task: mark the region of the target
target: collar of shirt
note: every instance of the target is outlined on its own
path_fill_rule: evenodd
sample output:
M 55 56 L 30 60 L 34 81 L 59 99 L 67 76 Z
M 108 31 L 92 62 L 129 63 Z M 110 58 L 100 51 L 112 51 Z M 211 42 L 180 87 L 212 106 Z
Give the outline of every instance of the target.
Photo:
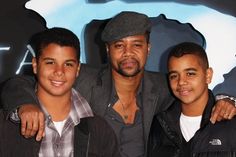
M 71 102 L 71 109 L 68 117 L 67 118 L 67 119 L 71 118 L 74 124 L 74 125 L 78 125 L 80 122 L 80 120 L 81 118 L 92 117 L 94 116 L 91 108 L 87 101 L 74 89 L 72 89 Z M 51 117 L 47 111 L 46 109 L 40 101 L 40 105 L 44 114 L 46 118 L 45 120 L 47 125 L 48 124 L 52 121 Z
M 112 103 L 110 103 L 112 107 L 114 105 L 117 100 L 118 102 L 119 97 L 118 96 L 115 88 L 114 81 L 113 82 L 112 87 L 112 91 L 110 101 Z M 143 78 L 140 82 L 140 84 L 138 88 L 138 90 L 136 94 L 136 98 L 140 99 L 139 98 L 139 96 L 141 96 L 142 89 L 143 83 Z M 142 105 L 141 107 L 139 103 L 137 104 L 141 109 Z

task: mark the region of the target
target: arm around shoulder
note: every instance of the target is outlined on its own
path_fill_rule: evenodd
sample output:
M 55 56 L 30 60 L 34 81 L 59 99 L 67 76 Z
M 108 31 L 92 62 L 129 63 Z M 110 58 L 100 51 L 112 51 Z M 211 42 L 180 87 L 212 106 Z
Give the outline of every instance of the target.
M 24 104 L 37 104 L 37 98 L 35 94 L 35 90 L 34 88 L 35 84 L 35 80 L 33 77 L 29 76 L 23 76 L 20 75 L 13 77 L 5 81 L 1 89 L 1 99 L 3 107 L 3 109 L 7 111 L 8 113 L 8 114 L 20 106 Z

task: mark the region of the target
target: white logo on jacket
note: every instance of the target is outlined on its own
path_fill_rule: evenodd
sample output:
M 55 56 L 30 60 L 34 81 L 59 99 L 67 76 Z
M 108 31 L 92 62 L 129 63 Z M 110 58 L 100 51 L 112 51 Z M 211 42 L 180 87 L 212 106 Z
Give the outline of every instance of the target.
M 222 143 L 220 139 L 212 139 L 212 140 L 208 142 L 212 145 L 222 145 Z

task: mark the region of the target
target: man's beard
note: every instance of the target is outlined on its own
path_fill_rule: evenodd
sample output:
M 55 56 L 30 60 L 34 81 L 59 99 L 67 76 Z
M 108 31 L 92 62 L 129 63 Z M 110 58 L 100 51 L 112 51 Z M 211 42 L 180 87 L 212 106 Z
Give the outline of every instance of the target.
M 125 77 L 133 77 L 139 74 L 142 70 L 140 67 L 140 65 L 138 61 L 136 60 L 135 59 L 136 65 L 135 70 L 131 73 L 127 73 L 126 71 L 122 69 L 122 62 L 118 63 L 118 68 L 116 68 L 113 64 L 112 67 L 116 72 Z

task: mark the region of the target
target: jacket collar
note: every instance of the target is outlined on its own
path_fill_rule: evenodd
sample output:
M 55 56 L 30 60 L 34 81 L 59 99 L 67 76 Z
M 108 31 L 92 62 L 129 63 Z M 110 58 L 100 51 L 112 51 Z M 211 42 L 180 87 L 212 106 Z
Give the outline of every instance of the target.
M 212 109 L 215 103 L 214 95 L 213 94 L 211 90 L 208 90 L 208 94 L 209 96 L 207 104 L 205 107 L 204 112 L 203 110 L 201 125 L 202 126 L 209 122 L 209 121 L 211 114 Z M 167 111 L 166 111 L 162 113 L 166 114 L 168 119 L 172 119 L 174 121 L 178 121 L 181 113 L 181 105 L 180 101 L 176 100 L 173 105 L 170 106 Z
M 157 82 L 160 83 L 156 80 L 153 80 L 152 76 L 151 76 L 152 74 L 146 71 L 144 71 L 143 83 L 142 93 L 142 105 L 146 107 L 143 107 L 143 117 L 144 133 L 144 137 L 146 142 L 147 140 L 151 124 L 153 117 L 154 116 L 157 103 L 158 99 L 161 94 L 162 90 L 161 92 L 160 88 L 156 88 L 160 85 L 157 84 Z
M 181 104 L 180 102 L 176 100 L 168 109 L 168 110 L 163 112 L 158 116 L 157 117 L 162 126 L 166 126 L 171 128 L 169 128 L 170 133 L 169 131 L 170 136 L 175 134 L 176 130 L 177 132 L 179 137 L 177 139 L 175 135 L 171 137 L 176 138 L 174 141 L 178 142 L 176 143 L 180 143 L 182 142 L 178 140 L 181 139 L 182 139 L 182 134 L 180 128 L 179 120 L 181 112 Z M 209 96 L 208 101 L 203 113 L 201 123 L 200 129 L 201 129 L 207 125 L 210 121 L 211 112 L 213 107 L 215 103 L 214 96 L 210 89 L 209 91 Z
M 96 84 L 92 89 L 91 104 L 97 104 L 93 106 L 93 111 L 101 116 L 104 116 L 106 109 L 109 104 L 110 98 L 111 98 L 112 88 L 112 82 L 111 69 L 106 66 L 105 68 L 102 68 L 98 75 L 98 76 L 96 79 Z
M 143 108 L 143 117 L 144 129 L 144 133 L 146 136 L 149 132 L 149 128 L 151 124 L 151 120 L 155 112 L 158 96 L 161 95 L 161 88 L 157 88 L 159 83 L 156 79 L 156 76 L 154 79 L 152 73 L 145 71 L 144 72 L 144 76 L 142 80 L 142 85 L 139 90 L 141 90 L 141 99 L 142 105 L 146 105 Z M 102 116 L 105 114 L 106 108 L 109 104 L 111 96 L 113 83 L 112 80 L 113 80 L 111 74 L 111 68 L 108 66 L 101 70 L 97 78 L 97 82 L 95 87 L 92 90 L 93 97 L 92 95 L 93 100 L 92 101 L 94 105 L 94 112 L 100 114 Z
M 201 128 L 208 124 L 210 121 L 211 113 L 213 106 L 214 108 L 215 103 L 215 99 L 213 94 L 211 90 L 208 90 L 209 96 L 208 101 L 203 113 L 201 123 Z

